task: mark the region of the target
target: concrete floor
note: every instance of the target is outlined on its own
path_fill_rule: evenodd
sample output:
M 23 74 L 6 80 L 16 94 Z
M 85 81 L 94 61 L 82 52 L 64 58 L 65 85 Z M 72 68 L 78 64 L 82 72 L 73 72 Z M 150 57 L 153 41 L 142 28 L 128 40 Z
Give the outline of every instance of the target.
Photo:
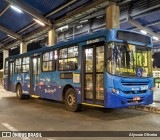
M 1 88 L 0 89 L 0 131 L 10 131 L 7 127 L 2 124 L 7 123 L 14 129 L 22 131 L 160 131 L 160 115 L 152 113 L 140 111 L 129 109 L 117 109 L 111 112 L 104 113 L 100 109 L 87 107 L 83 107 L 82 111 L 77 113 L 70 112 L 66 110 L 64 104 L 58 102 L 42 100 L 38 99 L 20 100 L 17 99 L 14 93 L 8 92 Z M 59 137 L 57 138 L 41 138 L 47 140 L 57 140 L 66 139 L 70 140 L 79 139 L 86 139 L 84 140 L 93 139 L 105 139 L 103 140 L 110 139 L 114 139 L 118 140 L 123 139 L 134 139 L 132 138 L 63 138 Z M 146 140 L 155 139 L 160 139 L 158 138 L 148 138 L 142 137 L 144 138 L 135 138 L 138 139 L 142 139 Z M 14 137 L 10 139 L 15 139 Z M 34 139 L 36 138 L 31 138 Z

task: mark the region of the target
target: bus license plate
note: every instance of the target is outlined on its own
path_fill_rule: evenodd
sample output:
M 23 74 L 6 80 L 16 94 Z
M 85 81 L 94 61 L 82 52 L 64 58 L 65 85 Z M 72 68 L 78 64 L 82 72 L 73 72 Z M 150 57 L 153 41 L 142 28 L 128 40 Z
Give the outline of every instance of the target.
M 133 101 L 139 101 L 140 99 L 140 97 L 135 97 L 134 96 Z

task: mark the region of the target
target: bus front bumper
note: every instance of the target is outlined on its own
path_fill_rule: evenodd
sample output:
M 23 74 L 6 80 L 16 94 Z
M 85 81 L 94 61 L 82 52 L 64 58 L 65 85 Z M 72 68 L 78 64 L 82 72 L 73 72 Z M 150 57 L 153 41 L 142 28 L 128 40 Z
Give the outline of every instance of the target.
M 104 107 L 107 108 L 125 108 L 130 106 L 145 105 L 152 104 L 153 102 L 153 94 L 152 92 L 150 93 L 145 96 L 141 97 L 141 100 L 137 101 L 133 101 L 133 98 L 126 98 L 117 94 L 111 93 L 106 93 L 106 100 L 104 104 Z

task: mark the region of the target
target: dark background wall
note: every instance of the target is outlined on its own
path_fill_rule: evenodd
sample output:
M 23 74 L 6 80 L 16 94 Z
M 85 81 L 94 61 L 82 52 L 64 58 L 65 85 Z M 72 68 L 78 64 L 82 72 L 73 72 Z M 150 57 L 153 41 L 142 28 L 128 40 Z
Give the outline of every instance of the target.
M 154 61 L 153 62 L 153 69 L 155 67 L 160 68 L 160 52 L 158 53 L 154 53 L 153 56 Z
M 20 53 L 20 46 L 17 47 L 13 49 L 9 49 L 9 56 L 11 56 L 16 55 Z

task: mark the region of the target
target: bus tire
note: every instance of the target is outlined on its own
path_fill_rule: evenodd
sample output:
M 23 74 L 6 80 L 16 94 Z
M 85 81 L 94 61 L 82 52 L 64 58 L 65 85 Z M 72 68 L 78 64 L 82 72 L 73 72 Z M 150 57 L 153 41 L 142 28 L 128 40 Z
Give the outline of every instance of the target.
M 25 98 L 25 95 L 22 94 L 22 88 L 20 84 L 18 84 L 17 87 L 16 92 L 17 98 L 21 100 Z
M 74 89 L 73 88 L 69 88 L 69 90 L 68 88 L 65 94 L 65 105 L 68 110 L 74 112 L 80 111 L 81 110 L 81 106 L 83 105 L 77 103 L 77 97 Z

